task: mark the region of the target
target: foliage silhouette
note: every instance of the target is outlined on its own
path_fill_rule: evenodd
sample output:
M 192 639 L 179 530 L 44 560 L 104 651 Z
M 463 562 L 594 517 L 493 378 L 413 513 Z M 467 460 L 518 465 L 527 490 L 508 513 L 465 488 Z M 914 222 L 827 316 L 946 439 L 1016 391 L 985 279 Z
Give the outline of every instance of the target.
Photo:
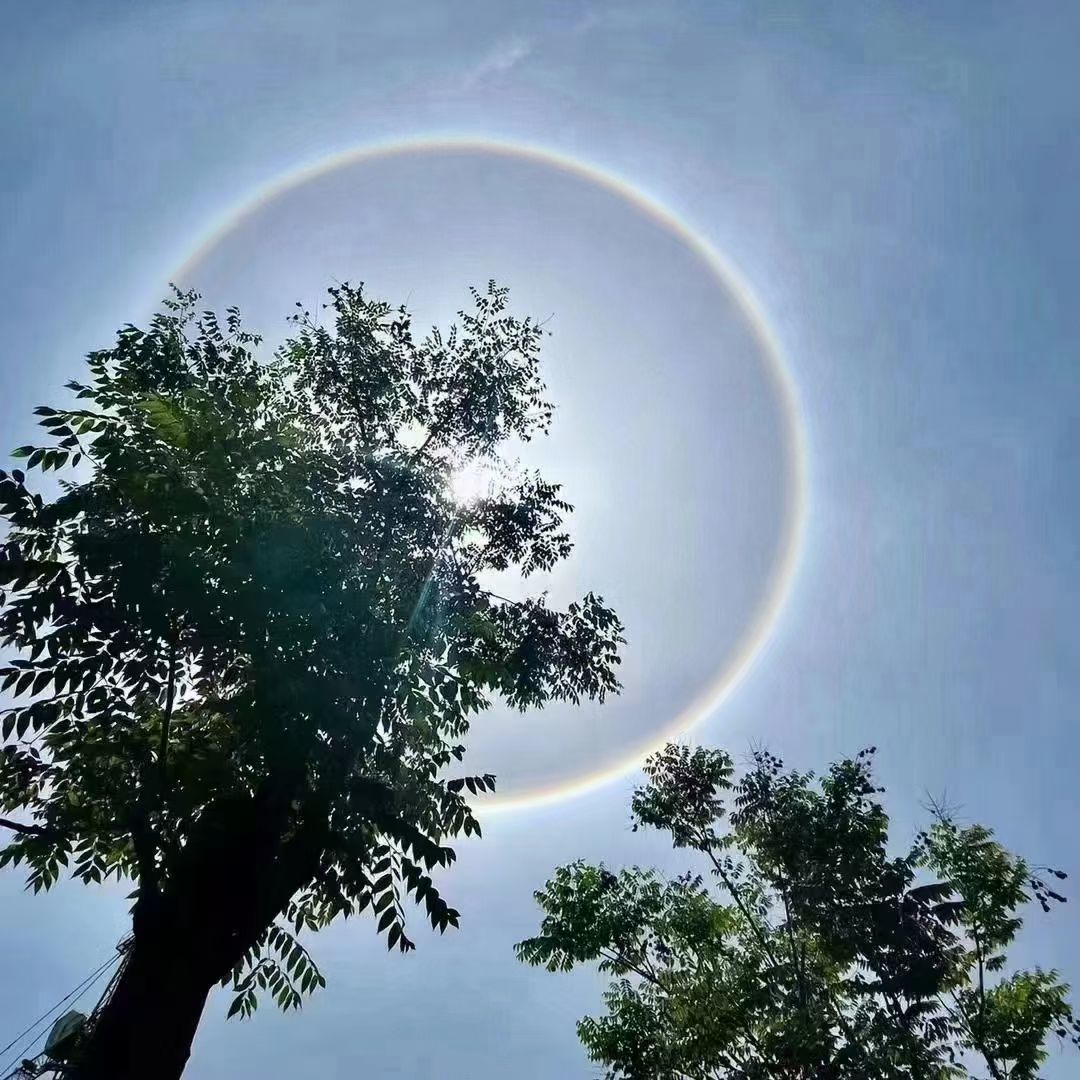
M 544 913 L 539 935 L 517 945 L 520 960 L 560 972 L 589 961 L 616 978 L 605 995 L 607 1015 L 580 1020 L 577 1031 L 592 1060 L 605 1064 L 607 1077 L 635 1080 L 765 1080 L 887 1080 L 989 1076 L 997 1080 L 1033 1080 L 1053 1035 L 1080 1045 L 1080 1031 L 1056 971 L 1008 970 L 1008 949 L 1022 925 L 1022 908 L 1036 899 L 1045 910 L 1065 899 L 1047 883 L 1066 876 L 1060 870 L 1036 869 L 1005 851 L 982 825 L 962 827 L 941 809 L 904 856 L 888 854 L 889 823 L 871 774 L 873 748 L 832 766 L 822 778 L 789 770 L 768 752 L 758 752 L 738 780 L 729 754 L 670 745 L 647 761 L 647 784 L 632 797 L 633 826 L 666 830 L 677 848 L 689 849 L 704 860 L 705 875 L 692 870 L 671 881 L 639 867 L 616 873 L 579 862 L 560 868 L 536 897 Z
M 78 469 L 49 500 L 32 491 L 22 470 L 0 473 L 0 511 L 10 527 L 0 550 L 0 641 L 15 657 L 0 672 L 0 684 L 22 702 L 3 712 L 0 805 L 13 838 L 0 854 L 0 864 L 25 864 L 33 890 L 51 887 L 65 867 L 84 882 L 132 878 L 132 941 L 121 976 L 87 1036 L 76 1076 L 167 1078 L 181 1074 L 208 992 L 218 981 L 235 989 L 229 1014 L 251 1015 L 263 990 L 288 1010 L 324 981 L 297 935 L 369 910 L 389 948 L 410 951 L 405 904 L 413 900 L 439 932 L 460 920 L 432 878 L 455 860 L 448 840 L 480 831 L 465 794 L 491 791 L 494 776 L 451 776 L 471 716 L 499 698 L 521 709 L 615 692 L 621 625 L 613 612 L 592 593 L 560 612 L 540 596 L 512 603 L 486 591 L 478 577 L 488 570 L 546 570 L 571 552 L 560 488 L 534 473 L 502 469 L 505 444 L 546 433 L 552 414 L 539 373 L 540 326 L 509 314 L 507 291 L 490 283 L 451 331 L 414 340 L 409 314 L 346 284 L 330 290 L 326 326 L 298 310 L 289 339 L 264 363 L 234 308 L 223 321 L 197 310 L 197 294 L 177 292 L 145 330 L 125 327 L 112 348 L 90 354 L 88 381 L 70 383 L 74 406 L 38 409 L 47 444 L 16 449 L 28 469 Z M 447 493 L 454 470 L 479 459 L 504 476 L 484 497 L 460 506 Z

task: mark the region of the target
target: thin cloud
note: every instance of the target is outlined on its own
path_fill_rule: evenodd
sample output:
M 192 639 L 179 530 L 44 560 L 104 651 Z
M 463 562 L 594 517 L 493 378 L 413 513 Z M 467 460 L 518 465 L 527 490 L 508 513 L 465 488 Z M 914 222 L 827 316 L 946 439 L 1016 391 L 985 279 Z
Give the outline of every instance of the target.
M 475 65 L 462 77 L 463 86 L 473 86 L 489 78 L 503 74 L 517 66 L 530 56 L 535 49 L 532 41 L 523 37 L 514 37 L 498 43 Z

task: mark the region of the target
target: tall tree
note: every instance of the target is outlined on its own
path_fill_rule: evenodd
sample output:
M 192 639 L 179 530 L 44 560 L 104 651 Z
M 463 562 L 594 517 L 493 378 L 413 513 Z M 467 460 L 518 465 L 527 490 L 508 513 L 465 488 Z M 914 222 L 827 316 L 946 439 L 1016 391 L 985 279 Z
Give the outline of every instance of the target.
M 1080 1044 L 1080 1031 L 1056 971 L 1012 969 L 1007 960 L 1025 905 L 1036 900 L 1045 910 L 1065 899 L 1047 883 L 1066 877 L 1062 871 L 1036 868 L 1005 851 L 982 825 L 962 827 L 942 811 L 903 855 L 889 854 L 889 820 L 871 774 L 872 749 L 835 765 L 822 777 L 786 770 L 778 759 L 761 751 L 738 780 L 726 752 L 670 745 L 646 763 L 647 784 L 632 797 L 633 826 L 667 830 L 675 847 L 690 849 L 703 866 L 671 881 L 638 867 L 617 874 L 579 862 L 560 869 L 536 896 L 544 915 L 539 935 L 517 946 L 521 960 L 561 972 L 588 961 L 616 977 L 605 996 L 606 1016 L 582 1019 L 577 1030 L 592 1060 L 605 1064 L 607 1077 L 634 1080 L 942 1080 L 960 1077 L 1034 1080 L 1052 1035 Z
M 493 776 L 450 776 L 472 715 L 498 698 L 521 708 L 615 692 L 621 624 L 592 593 L 561 612 L 538 597 L 512 603 L 484 589 L 485 571 L 548 569 L 571 552 L 560 488 L 534 473 L 503 470 L 487 496 L 459 506 L 448 493 L 454 470 L 480 460 L 498 471 L 506 442 L 546 433 L 552 415 L 538 371 L 541 327 L 507 312 L 507 292 L 491 283 L 452 331 L 415 342 L 408 314 L 347 285 L 330 290 L 326 323 L 297 311 L 290 339 L 265 363 L 233 308 L 223 324 L 179 292 L 145 330 L 125 327 L 112 348 L 90 354 L 88 381 L 70 383 L 76 407 L 38 408 L 48 444 L 14 451 L 31 470 L 77 469 L 51 499 L 31 491 L 23 471 L 0 473 L 0 511 L 10 526 L 0 551 L 0 641 L 15 658 L 0 672 L 2 687 L 25 701 L 3 713 L 0 800 L 11 835 L 0 864 L 27 864 L 33 890 L 52 886 L 65 866 L 81 881 L 133 878 L 132 938 L 120 977 L 84 1040 L 74 1073 L 79 1078 L 177 1077 L 184 1067 L 209 990 L 220 981 L 237 991 L 230 1011 L 249 1015 L 262 988 L 288 1009 L 323 980 L 295 935 L 368 909 L 390 948 L 410 951 L 405 902 L 415 900 L 440 932 L 459 923 L 431 876 L 454 861 L 451 838 L 480 832 L 466 796 L 493 789 Z

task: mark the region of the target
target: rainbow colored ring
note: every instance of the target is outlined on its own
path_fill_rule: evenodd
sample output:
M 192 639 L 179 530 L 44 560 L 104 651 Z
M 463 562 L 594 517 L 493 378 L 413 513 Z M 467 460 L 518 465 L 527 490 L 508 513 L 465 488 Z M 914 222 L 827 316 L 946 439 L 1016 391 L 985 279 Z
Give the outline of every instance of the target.
M 220 218 L 174 271 L 173 280 L 187 280 L 206 255 L 233 230 L 280 195 L 344 166 L 398 156 L 454 152 L 490 155 L 528 161 L 562 171 L 592 183 L 620 197 L 671 234 L 701 259 L 719 285 L 734 297 L 759 346 L 783 419 L 784 454 L 792 480 L 779 551 L 773 564 L 763 600 L 724 665 L 692 703 L 674 716 L 645 748 L 639 746 L 614 765 L 549 786 L 504 799 L 483 800 L 476 809 L 485 813 L 533 808 L 583 794 L 635 771 L 650 753 L 694 728 L 719 706 L 747 672 L 773 630 L 795 576 L 803 540 L 806 511 L 807 458 L 796 390 L 775 336 L 751 290 L 733 265 L 687 224 L 653 198 L 606 170 L 577 160 L 556 151 L 520 143 L 473 137 L 437 137 L 402 140 L 351 149 L 322 158 L 272 181 Z

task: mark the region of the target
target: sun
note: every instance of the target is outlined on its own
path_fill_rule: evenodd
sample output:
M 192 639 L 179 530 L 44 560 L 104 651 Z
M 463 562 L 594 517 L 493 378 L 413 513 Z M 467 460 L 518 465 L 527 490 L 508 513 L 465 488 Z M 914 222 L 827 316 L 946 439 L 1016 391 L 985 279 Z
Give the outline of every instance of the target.
M 472 459 L 450 473 L 449 488 L 451 497 L 456 504 L 463 506 L 469 505 L 490 494 L 493 484 L 492 470 L 489 464 L 481 460 Z

